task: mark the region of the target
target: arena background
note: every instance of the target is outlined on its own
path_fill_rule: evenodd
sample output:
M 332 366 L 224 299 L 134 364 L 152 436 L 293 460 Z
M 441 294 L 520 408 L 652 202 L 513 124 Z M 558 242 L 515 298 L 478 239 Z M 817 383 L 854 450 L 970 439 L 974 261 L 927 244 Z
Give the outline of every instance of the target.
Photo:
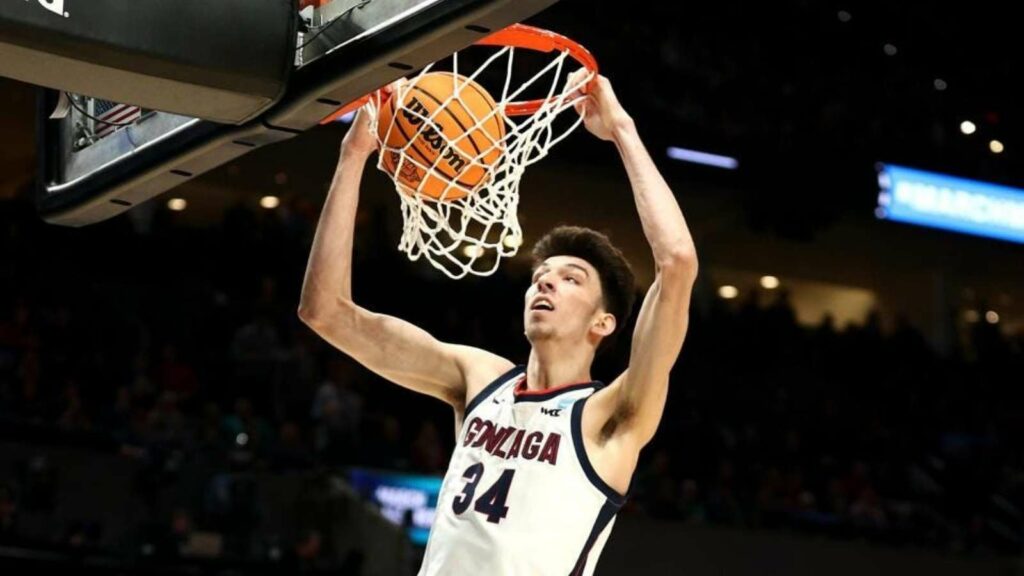
M 1021 383 L 1024 364 L 1024 254 L 1020 243 L 880 219 L 878 162 L 1013 187 L 1024 185 L 1016 21 L 994 1 L 942 7 L 906 2 L 620 3 L 565 0 L 528 21 L 572 36 L 594 51 L 675 192 L 691 227 L 702 260 L 689 335 L 673 374 L 666 415 L 634 478 L 633 492 L 598 566 L 597 574 L 1017 574 L 1024 540 Z M 452 415 L 443 405 L 389 385 L 330 348 L 298 320 L 295 312 L 310 242 L 347 123 L 338 122 L 246 156 L 112 220 L 79 229 L 46 225 L 35 212 L 35 90 L 32 86 L 0 78 L 0 560 L 13 574 L 51 568 L 102 574 L 321 573 L 363 575 L 414 574 L 436 487 L 452 445 Z M 447 341 L 480 343 L 519 361 L 529 352 L 519 319 L 530 263 L 518 256 L 491 278 L 453 281 L 395 251 L 401 221 L 390 179 L 368 170 L 356 230 L 355 296 L 370 308 L 409 319 Z M 579 131 L 524 177 L 521 213 L 527 242 L 562 221 L 605 230 L 626 250 L 646 287 L 653 274 L 628 185 L 613 148 Z M 734 170 L 679 160 L 681 148 L 733 158 Z M 621 345 L 594 369 L 597 379 L 610 379 L 626 364 L 628 349 Z

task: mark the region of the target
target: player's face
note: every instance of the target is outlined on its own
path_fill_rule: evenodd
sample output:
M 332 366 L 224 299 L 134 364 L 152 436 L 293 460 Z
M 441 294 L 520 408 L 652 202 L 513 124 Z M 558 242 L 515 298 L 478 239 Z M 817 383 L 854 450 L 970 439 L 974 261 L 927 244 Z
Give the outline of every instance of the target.
M 583 259 L 570 256 L 552 256 L 534 270 L 531 284 L 525 295 L 524 324 L 527 337 L 532 343 L 549 338 L 586 338 L 592 330 L 595 321 L 606 315 L 603 310 L 600 279 L 595 268 Z

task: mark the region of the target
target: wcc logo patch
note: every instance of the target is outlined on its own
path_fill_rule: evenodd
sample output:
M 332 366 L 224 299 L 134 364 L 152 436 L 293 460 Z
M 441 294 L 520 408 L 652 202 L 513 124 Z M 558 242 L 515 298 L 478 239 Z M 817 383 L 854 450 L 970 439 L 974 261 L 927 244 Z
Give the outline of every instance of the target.
M 556 408 L 548 409 L 550 408 L 541 407 L 541 413 L 545 415 L 550 415 L 548 416 L 557 417 L 561 415 L 562 408 Z

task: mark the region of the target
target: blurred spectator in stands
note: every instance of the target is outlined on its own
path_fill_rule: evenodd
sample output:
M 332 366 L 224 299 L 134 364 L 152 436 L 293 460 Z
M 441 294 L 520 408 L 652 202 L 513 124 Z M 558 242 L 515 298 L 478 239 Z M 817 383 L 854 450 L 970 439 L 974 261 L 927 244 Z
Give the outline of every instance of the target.
M 406 453 L 406 447 L 402 441 L 402 430 L 400 422 L 394 415 L 384 414 L 373 420 L 373 431 L 367 434 L 361 445 L 362 451 L 361 460 L 366 466 L 397 470 L 404 470 L 408 468 L 409 462 Z
M 730 525 L 741 525 L 745 523 L 737 493 L 737 488 L 735 474 L 735 466 L 731 460 L 725 459 L 719 465 L 718 473 L 709 495 L 708 508 L 708 517 L 714 522 Z
M 272 469 L 280 471 L 289 470 L 302 470 L 310 467 L 313 461 L 312 454 L 303 441 L 300 428 L 295 422 L 288 421 L 282 424 L 275 444 L 270 453 L 270 464 Z
M 24 398 L 33 396 L 38 378 L 38 337 L 32 317 L 32 311 L 26 298 L 19 298 L 15 303 L 9 315 L 0 316 L 0 413 L 17 408 Z
M 233 412 L 224 418 L 223 427 L 226 440 L 231 447 L 230 454 L 232 460 L 236 465 L 245 466 L 249 464 L 256 458 L 261 456 L 270 448 L 272 431 L 265 419 L 257 415 L 250 400 L 243 397 L 236 400 Z
M 142 403 L 146 403 L 152 400 L 156 395 L 157 388 L 150 374 L 149 357 L 145 352 L 139 352 L 133 360 L 131 387 L 131 391 L 133 398 Z
M 91 421 L 87 414 L 83 405 L 80 388 L 77 381 L 73 377 L 69 377 L 66 382 L 61 393 L 61 399 L 63 406 L 57 421 L 58 427 L 69 432 L 82 431 L 91 429 Z
M 317 530 L 308 530 L 295 545 L 295 555 L 298 565 L 298 571 L 315 571 L 324 569 L 326 567 L 322 552 L 323 548 L 322 536 Z
M 166 545 L 171 553 L 175 556 L 181 555 L 183 547 L 187 545 L 193 530 L 192 519 L 190 513 L 183 508 L 178 507 L 172 511 L 169 526 Z
M 18 507 L 13 486 L 9 484 L 0 484 L 0 541 L 8 540 L 13 538 L 17 531 L 18 525 Z
M 102 418 L 102 426 L 116 437 L 123 440 L 128 431 L 130 426 L 132 407 L 132 396 L 131 389 L 127 386 L 121 386 L 115 390 L 113 403 L 105 410 L 105 414 Z
M 685 522 L 691 524 L 703 524 L 706 520 L 706 513 L 702 502 L 698 484 L 696 480 L 688 478 L 681 482 L 680 490 L 679 505 L 680 519 Z
M 443 474 L 448 464 L 448 455 L 444 451 L 442 447 L 439 433 L 435 424 L 431 420 L 426 420 L 421 425 L 412 446 L 412 466 L 414 471 L 426 474 Z
M 163 346 L 161 350 L 161 359 L 155 371 L 157 385 L 161 391 L 173 393 L 179 406 L 188 407 L 191 400 L 198 390 L 198 380 L 192 367 L 180 358 L 177 347 L 169 343 Z
M 314 444 L 317 452 L 327 462 L 334 464 L 347 464 L 352 462 L 358 440 L 358 432 L 362 424 L 364 400 L 354 389 L 352 385 L 353 374 L 351 361 L 337 354 L 331 354 L 327 363 L 327 377 L 317 390 L 312 403 L 311 414 L 314 424 Z
M 267 309 L 258 309 L 253 315 L 252 320 L 237 330 L 230 345 L 230 352 L 234 369 L 234 385 L 237 391 L 244 389 L 246 394 L 258 399 L 261 405 L 269 405 L 274 392 L 274 387 L 280 377 L 282 364 L 287 359 L 279 331 Z
M 680 513 L 677 507 L 676 483 L 673 478 L 671 468 L 671 455 L 667 449 L 662 448 L 657 450 L 653 455 L 648 465 L 640 470 L 637 476 L 636 485 L 637 497 L 644 502 L 644 511 L 652 517 L 663 519 L 677 519 Z
M 168 390 L 161 393 L 156 404 L 149 413 L 147 425 L 147 429 L 150 435 L 147 443 L 170 447 L 176 447 L 184 444 L 187 439 L 186 421 L 184 416 L 178 408 L 178 398 L 176 393 Z
M 98 548 L 100 544 L 103 531 L 102 525 L 94 521 L 80 521 L 76 520 L 69 524 L 62 542 L 71 548 L 79 551 L 94 550 Z
M 22 488 L 20 498 L 23 510 L 27 512 L 50 513 L 55 510 L 59 483 L 58 472 L 49 459 L 45 454 L 37 454 L 19 464 L 19 484 Z

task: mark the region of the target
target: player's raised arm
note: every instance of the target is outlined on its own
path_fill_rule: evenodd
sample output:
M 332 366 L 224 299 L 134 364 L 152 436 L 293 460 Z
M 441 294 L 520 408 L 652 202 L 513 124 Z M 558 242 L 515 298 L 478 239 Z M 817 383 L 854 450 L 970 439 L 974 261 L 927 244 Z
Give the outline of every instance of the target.
M 436 397 L 460 410 L 481 385 L 512 366 L 509 361 L 479 349 L 440 342 L 425 331 L 401 319 L 367 310 L 353 301 L 351 287 L 353 238 L 360 183 L 367 160 L 376 149 L 376 138 L 370 133 L 367 113 L 360 112 L 342 143 L 338 166 L 322 210 L 307 266 L 298 313 L 301 319 L 323 338 L 377 374 L 409 389 Z
M 642 143 L 632 120 L 619 103 L 607 78 L 599 77 L 590 90 L 584 110 L 586 126 L 595 135 L 616 145 L 628 175 L 644 233 L 651 248 L 656 268 L 655 279 L 644 299 L 634 331 L 628 369 L 607 388 L 597 395 L 589 419 L 598 430 L 615 430 L 615 434 L 628 439 L 637 449 L 650 441 L 658 427 L 666 400 L 670 371 L 680 352 L 688 327 L 690 296 L 697 272 L 697 259 L 695 247 L 681 210 L 673 194 Z

